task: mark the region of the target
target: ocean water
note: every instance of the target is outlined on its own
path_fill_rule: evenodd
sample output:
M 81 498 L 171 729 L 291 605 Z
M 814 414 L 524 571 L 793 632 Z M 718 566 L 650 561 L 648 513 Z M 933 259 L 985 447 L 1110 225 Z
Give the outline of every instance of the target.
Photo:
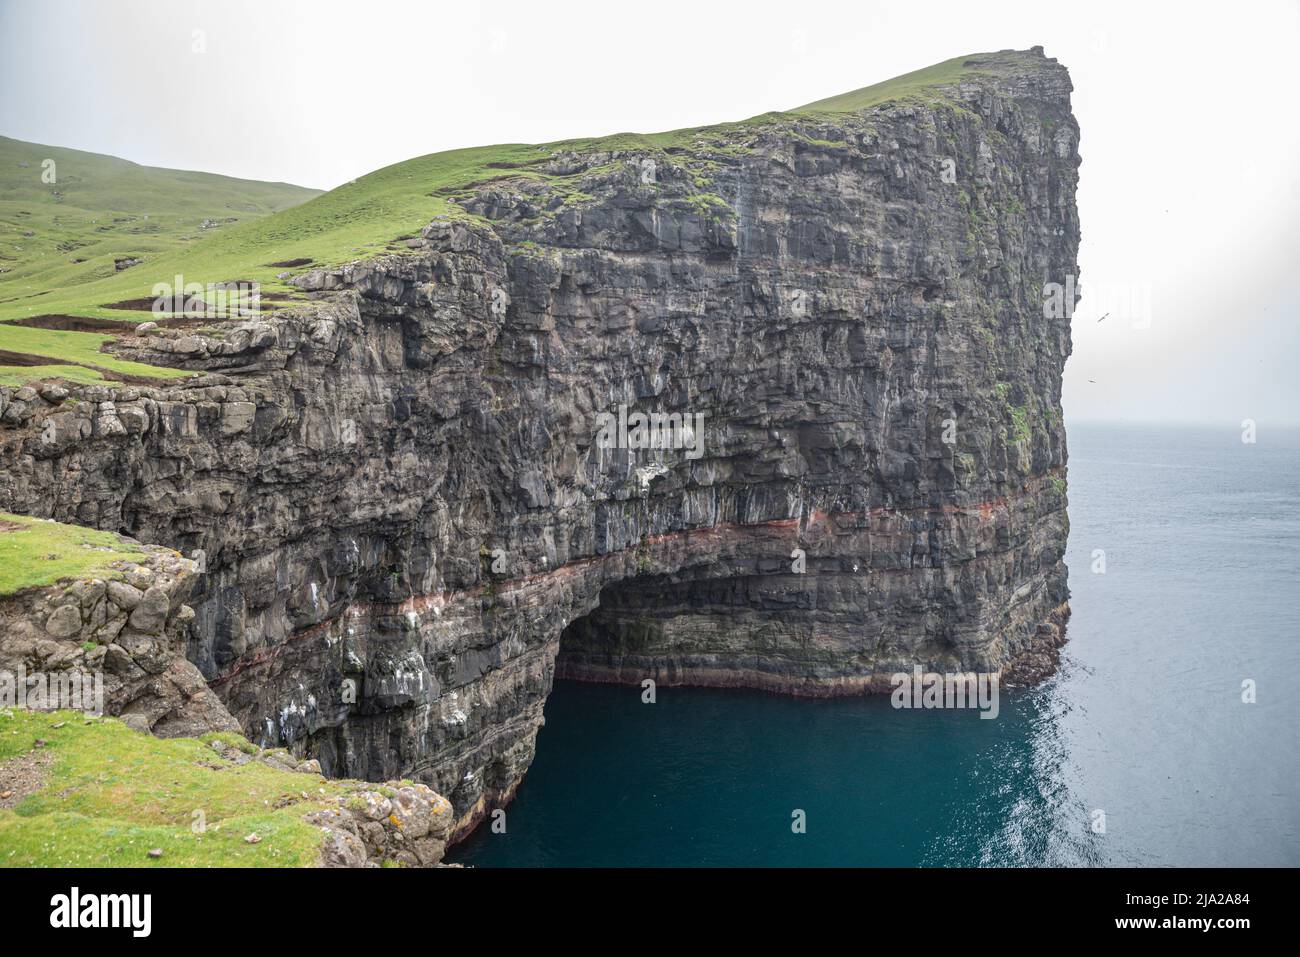
M 1081 424 L 1069 427 L 1071 536 L 1068 549 L 1073 615 L 1060 673 L 1036 689 L 1003 692 L 997 720 L 980 719 L 976 711 L 896 710 L 882 697 L 817 701 L 741 691 L 660 688 L 655 705 L 641 704 L 639 688 L 559 682 L 549 702 L 534 764 L 505 816 L 505 834 L 482 827 L 448 857 L 474 866 L 1019 866 L 1217 866 L 1300 865 L 1300 698 L 1291 682 L 1300 672 L 1300 434 L 1260 431 L 1256 445 L 1243 444 L 1236 429 Z M 1256 703 L 1242 702 L 1245 680 L 1255 681 Z M 805 833 L 791 830 L 795 810 L 805 812 Z M 1094 572 L 1096 549 L 1105 551 L 1105 573 Z

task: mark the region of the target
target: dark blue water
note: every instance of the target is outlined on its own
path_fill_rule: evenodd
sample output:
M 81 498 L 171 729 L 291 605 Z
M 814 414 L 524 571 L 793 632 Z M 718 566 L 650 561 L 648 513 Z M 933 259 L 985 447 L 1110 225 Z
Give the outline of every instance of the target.
M 505 835 L 483 828 L 452 852 L 450 859 L 479 866 L 617 865 L 1299 865 L 1300 854 L 1300 702 L 1293 681 L 1300 667 L 1300 434 L 1261 431 L 1256 445 L 1242 445 L 1237 429 L 1071 426 L 1069 564 L 1073 613 L 1062 671 L 1038 689 L 1002 694 L 1000 717 L 982 721 L 974 711 L 893 710 L 885 697 L 808 701 L 750 692 L 660 688 L 656 705 L 641 704 L 639 688 L 559 683 L 548 703 L 535 762 L 507 815 Z M 1257 703 L 1242 703 L 1242 680 L 1257 684 Z M 806 834 L 790 830 L 795 809 L 806 812 Z M 1094 548 L 1105 550 L 1105 574 L 1092 572 Z

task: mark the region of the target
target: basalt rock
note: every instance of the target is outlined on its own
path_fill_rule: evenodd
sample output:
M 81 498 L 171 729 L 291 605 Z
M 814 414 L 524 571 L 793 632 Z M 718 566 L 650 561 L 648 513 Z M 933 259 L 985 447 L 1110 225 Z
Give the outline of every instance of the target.
M 187 655 L 251 738 L 319 760 L 327 775 L 415 779 L 452 798 L 460 834 L 514 791 L 529 765 L 553 677 L 746 686 L 817 696 L 884 689 L 894 671 L 999 671 L 1051 660 L 1066 613 L 1065 443 L 1059 385 L 1070 346 L 1069 318 L 1045 316 L 1043 286 L 1076 274 L 1078 138 L 1066 69 L 1036 52 L 998 54 L 1003 69 L 924 99 L 894 101 L 859 113 L 784 115 L 701 133 L 694 145 L 540 154 L 536 176 L 503 176 L 452 198 L 464 212 L 433 221 L 396 254 L 296 276 L 316 301 L 213 330 L 147 330 L 116 345 L 122 356 L 203 372 L 171 387 L 78 387 L 58 406 L 27 390 L 0 393 L 0 508 L 114 530 L 203 556 Z M 636 414 L 677 415 L 653 449 L 631 427 Z M 339 836 L 339 860 L 357 859 L 355 841 Z

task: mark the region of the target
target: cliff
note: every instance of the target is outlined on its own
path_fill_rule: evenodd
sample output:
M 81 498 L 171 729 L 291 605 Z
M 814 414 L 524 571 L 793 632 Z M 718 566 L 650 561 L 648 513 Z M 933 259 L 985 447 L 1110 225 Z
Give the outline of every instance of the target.
M 982 671 L 1028 680 L 1050 670 L 1068 609 L 1064 548 L 1068 529 L 1060 377 L 1070 346 L 1069 319 L 1043 309 L 1044 286 L 1077 274 L 1077 141 L 1067 70 L 1037 50 L 966 57 L 881 87 L 728 126 L 512 150 L 485 178 L 434 187 L 449 210 L 377 258 L 295 270 L 288 281 L 309 298 L 251 319 L 145 327 L 111 346 L 117 358 L 199 372 L 181 381 L 0 390 L 0 509 L 115 531 L 203 558 L 188 603 L 186 655 L 251 739 L 319 760 L 327 776 L 420 780 L 452 800 L 460 834 L 513 793 L 529 764 L 553 677 L 745 686 L 813 696 L 881 690 L 896 670 Z M 650 443 L 635 415 L 663 416 Z M 136 701 L 158 732 L 163 717 Z

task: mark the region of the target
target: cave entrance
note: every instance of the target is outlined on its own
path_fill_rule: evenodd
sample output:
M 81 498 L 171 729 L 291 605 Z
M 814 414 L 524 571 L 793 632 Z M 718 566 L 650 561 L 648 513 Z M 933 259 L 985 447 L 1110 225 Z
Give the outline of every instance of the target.
M 790 692 L 789 655 L 780 654 L 781 637 L 798 631 L 798 624 L 788 618 L 798 603 L 773 600 L 773 587 L 760 577 L 719 573 L 717 566 L 706 566 L 695 576 L 685 573 L 644 575 L 609 584 L 600 591 L 598 604 L 589 613 L 570 622 L 561 633 L 555 668 L 556 679 L 637 684 L 650 677 L 660 684 L 750 688 Z
M 661 588 L 654 587 L 654 580 L 635 579 L 608 585 L 602 589 L 596 607 L 570 623 L 562 630 L 556 661 L 555 677 L 560 680 L 635 683 L 654 676 L 663 662 L 665 626 L 672 619 L 677 600 L 666 600 Z

